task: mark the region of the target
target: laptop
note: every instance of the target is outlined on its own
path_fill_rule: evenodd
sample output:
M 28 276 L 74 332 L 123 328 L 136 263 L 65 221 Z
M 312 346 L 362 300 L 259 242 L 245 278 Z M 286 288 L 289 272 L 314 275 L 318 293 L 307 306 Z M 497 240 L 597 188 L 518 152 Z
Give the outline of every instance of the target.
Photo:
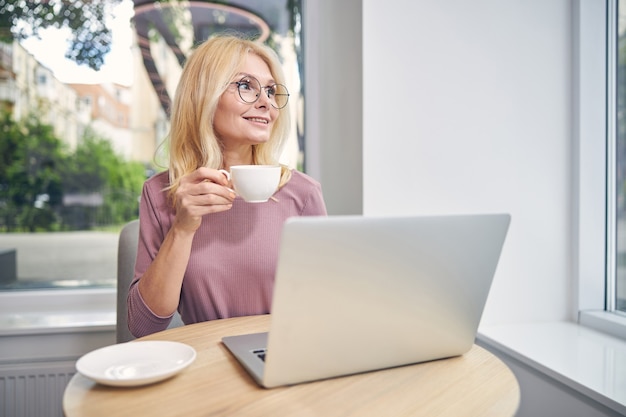
M 458 356 L 471 350 L 505 239 L 510 221 L 509 214 L 455 215 L 392 217 L 340 216 L 290 218 L 284 225 L 276 273 L 269 333 L 224 336 L 221 340 L 259 385 L 268 388 L 301 383 Z

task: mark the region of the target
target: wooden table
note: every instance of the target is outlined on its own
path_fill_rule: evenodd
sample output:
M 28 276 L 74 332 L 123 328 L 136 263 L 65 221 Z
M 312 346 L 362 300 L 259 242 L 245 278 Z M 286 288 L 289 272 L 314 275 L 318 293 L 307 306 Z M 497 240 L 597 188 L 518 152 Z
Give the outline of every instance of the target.
M 264 416 L 386 416 L 498 416 L 513 416 L 518 407 L 520 398 L 519 386 L 511 370 L 491 353 L 476 345 L 465 355 L 454 358 L 273 389 L 260 388 L 239 364 L 221 342 L 223 336 L 265 331 L 269 328 L 269 316 L 254 316 L 208 322 L 171 329 L 145 337 L 138 340 L 168 340 L 186 343 L 196 349 L 197 357 L 194 363 L 173 378 L 147 386 L 129 388 L 109 387 L 95 383 L 78 373 L 71 379 L 64 393 L 63 406 L 66 417 L 129 416 Z

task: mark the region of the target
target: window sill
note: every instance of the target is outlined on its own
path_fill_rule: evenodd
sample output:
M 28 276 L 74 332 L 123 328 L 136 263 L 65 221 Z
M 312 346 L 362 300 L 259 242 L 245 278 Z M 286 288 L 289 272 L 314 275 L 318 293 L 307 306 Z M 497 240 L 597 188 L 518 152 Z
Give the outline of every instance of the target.
M 582 325 L 619 338 L 626 340 L 626 316 L 621 314 L 611 313 L 604 311 L 582 311 L 579 315 L 579 323 Z
M 106 331 L 106 330 L 115 331 L 116 321 L 115 312 L 104 311 L 84 312 L 81 311 L 77 312 L 55 313 L 5 314 L 0 315 L 0 337 L 7 336 L 36 334 L 39 335 L 56 333 Z
M 626 341 L 579 324 L 568 322 L 521 324 L 480 327 L 478 341 L 496 349 L 585 396 L 626 416 Z
M 33 363 L 73 362 L 86 353 L 95 349 L 115 343 L 116 305 L 116 289 L 103 289 L 37 290 L 0 292 L 0 305 L 2 309 L 0 313 L 0 369 L 28 366 Z
M 0 303 L 3 307 L 0 316 L 0 336 L 98 331 L 115 330 L 116 318 L 116 289 L 75 289 L 73 290 L 48 290 L 4 292 L 0 294 Z

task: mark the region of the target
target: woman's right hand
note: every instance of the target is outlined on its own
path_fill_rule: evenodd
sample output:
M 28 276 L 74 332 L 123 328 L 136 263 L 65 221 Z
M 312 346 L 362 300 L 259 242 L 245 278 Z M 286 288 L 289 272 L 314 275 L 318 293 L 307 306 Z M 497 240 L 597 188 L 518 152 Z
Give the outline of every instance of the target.
M 176 192 L 176 209 L 175 226 L 187 231 L 194 232 L 199 228 L 202 221 L 202 217 L 206 214 L 220 212 L 228 210 L 232 207 L 232 203 L 236 195 L 232 189 L 228 188 L 229 182 L 225 175 L 221 172 L 215 169 L 201 167 L 181 178 L 180 184 Z

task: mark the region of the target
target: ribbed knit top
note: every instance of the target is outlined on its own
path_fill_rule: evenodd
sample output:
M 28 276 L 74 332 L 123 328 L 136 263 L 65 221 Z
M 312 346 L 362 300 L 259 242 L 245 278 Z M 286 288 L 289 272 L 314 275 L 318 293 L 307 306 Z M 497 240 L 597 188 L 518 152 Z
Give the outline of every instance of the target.
M 190 256 L 183 282 L 178 310 L 185 324 L 246 315 L 267 314 L 270 310 L 282 226 L 286 219 L 293 216 L 326 215 L 326 209 L 319 183 L 302 173 L 294 170 L 288 183 L 274 195 L 278 202 L 271 200 L 264 203 L 248 203 L 239 197 L 235 198 L 231 210 L 206 215 L 194 237 Z M 168 172 L 163 172 L 147 180 L 144 184 L 140 206 L 140 233 L 134 278 L 131 284 L 128 297 L 128 319 L 130 332 L 139 337 L 166 329 L 172 317 L 161 317 L 153 313 L 142 299 L 137 284 L 158 252 L 161 244 L 174 220 L 175 212 L 163 190 L 168 185 Z

